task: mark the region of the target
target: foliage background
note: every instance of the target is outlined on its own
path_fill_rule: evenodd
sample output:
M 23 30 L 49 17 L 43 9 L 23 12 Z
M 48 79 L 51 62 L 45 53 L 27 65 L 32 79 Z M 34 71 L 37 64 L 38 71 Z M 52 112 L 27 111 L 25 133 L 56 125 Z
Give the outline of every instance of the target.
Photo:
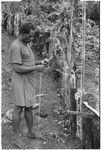
M 32 22 L 35 28 L 40 32 L 45 32 L 47 31 L 51 33 L 51 37 L 47 39 L 50 44 L 49 56 L 50 58 L 54 56 L 54 61 L 50 65 L 51 69 L 56 71 L 57 69 L 60 73 L 63 72 L 62 77 L 61 86 L 62 92 L 66 90 L 67 87 L 67 92 L 69 87 L 67 86 L 70 78 L 72 77 L 73 67 L 74 63 L 76 63 L 76 67 L 78 68 L 82 68 L 81 63 L 82 54 L 83 42 L 83 36 L 82 38 L 83 31 L 82 20 L 83 16 L 82 11 L 82 4 L 83 3 L 78 0 L 72 1 L 74 0 L 69 0 L 68 2 L 64 0 L 23 0 L 20 2 L 2 2 L 2 13 L 6 12 L 9 18 L 11 14 L 21 13 L 20 14 L 21 17 L 22 15 L 22 22 Z M 86 40 L 85 47 L 86 45 L 85 56 L 85 89 L 88 93 L 92 94 L 92 92 L 95 98 L 96 96 L 98 101 L 98 97 L 96 94 L 96 88 L 99 92 L 99 72 L 100 56 L 99 37 L 100 39 L 99 33 L 100 11 L 100 4 L 99 2 L 89 1 L 90 2 L 86 2 Z M 28 15 L 25 14 L 25 9 L 27 12 L 27 9 L 31 11 L 31 15 L 26 16 Z M 77 74 L 78 80 L 80 82 L 81 77 L 80 74 Z M 71 16 L 71 11 L 73 10 L 72 19 Z M 78 84 L 78 88 L 80 87 L 80 83 L 79 82 Z M 71 35 L 71 31 L 72 29 L 72 33 Z

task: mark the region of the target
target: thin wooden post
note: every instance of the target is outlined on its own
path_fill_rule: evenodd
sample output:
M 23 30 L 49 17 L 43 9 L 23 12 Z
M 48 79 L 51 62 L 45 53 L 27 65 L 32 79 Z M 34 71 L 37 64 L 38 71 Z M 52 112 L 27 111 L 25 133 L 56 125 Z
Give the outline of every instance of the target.
M 71 18 L 70 21 L 71 19 L 70 26 L 70 35 L 69 46 L 69 50 L 67 47 L 68 61 L 68 69 L 71 70 L 71 55 L 72 47 L 73 37 L 72 33 L 73 27 L 73 8 L 72 6 L 71 14 Z M 69 89 L 69 95 L 67 98 L 67 90 L 66 86 L 67 88 L 66 76 L 65 75 L 67 74 L 67 70 L 65 68 L 64 73 L 65 87 L 65 102 L 68 110 L 69 108 L 70 110 L 70 91 L 71 85 L 70 78 L 68 82 L 70 82 L 67 84 L 69 84 L 68 88 L 69 87 L 68 91 Z M 64 36 L 66 43 L 66 47 L 68 45 L 66 37 L 66 35 L 64 35 Z M 62 59 L 67 60 L 65 58 Z M 65 64 L 64 65 L 65 67 Z
M 73 5 L 72 8 L 71 13 L 71 17 L 70 21 L 71 19 L 70 26 L 70 35 L 69 46 L 68 57 L 70 69 L 71 69 L 71 54 L 72 48 L 73 36 L 72 31 L 73 33 Z
M 82 56 L 81 54 L 82 59 L 81 64 L 82 62 L 82 66 L 81 79 L 81 85 L 82 95 L 83 97 L 84 92 L 83 94 L 83 90 L 85 86 L 85 47 L 86 33 L 86 2 L 83 2 L 83 16 L 84 16 L 82 20 L 83 26 L 83 35 L 82 33 L 83 39 L 83 43 Z M 80 102 L 81 102 L 80 104 L 81 108 L 80 106 L 80 111 L 82 111 L 82 97 L 81 100 Z
M 76 113 L 76 106 L 75 93 L 78 91 L 74 88 L 71 88 L 70 91 L 70 99 L 71 105 L 70 109 L 71 111 L 75 111 Z M 73 137 L 77 136 L 76 135 L 76 129 L 77 129 L 76 125 L 77 119 L 76 120 L 76 115 L 74 114 L 75 115 L 71 115 L 71 129 Z
M 82 5 L 82 9 L 83 15 L 82 20 L 83 32 L 82 30 L 83 34 L 82 32 L 83 42 L 83 46 L 81 56 L 81 63 L 82 67 L 81 76 L 81 95 L 79 99 L 77 101 L 77 109 L 79 110 L 76 110 L 82 112 L 82 108 L 83 100 L 84 90 L 83 92 L 85 85 L 84 86 L 85 82 L 85 44 L 86 30 L 86 2 L 81 2 L 84 3 Z M 83 139 L 82 128 L 82 117 L 78 116 L 77 117 L 77 136 L 82 140 Z

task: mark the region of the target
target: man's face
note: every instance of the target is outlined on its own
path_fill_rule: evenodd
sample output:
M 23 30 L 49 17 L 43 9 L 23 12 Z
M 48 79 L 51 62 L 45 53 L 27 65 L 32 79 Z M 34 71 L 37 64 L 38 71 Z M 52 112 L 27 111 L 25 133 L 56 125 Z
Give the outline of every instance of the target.
M 22 42 L 26 44 L 31 42 L 31 38 L 30 33 L 28 34 L 23 34 L 21 39 L 22 41 Z

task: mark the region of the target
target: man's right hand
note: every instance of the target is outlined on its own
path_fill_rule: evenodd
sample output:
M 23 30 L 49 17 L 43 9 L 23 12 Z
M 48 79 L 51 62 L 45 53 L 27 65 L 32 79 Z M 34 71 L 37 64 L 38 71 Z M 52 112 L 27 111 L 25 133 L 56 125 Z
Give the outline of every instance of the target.
M 14 66 L 14 70 L 16 73 L 23 74 L 29 73 L 33 71 L 37 71 L 42 72 L 44 69 L 45 68 L 44 65 L 30 66 L 26 66 L 18 64 L 14 64 L 13 68 Z

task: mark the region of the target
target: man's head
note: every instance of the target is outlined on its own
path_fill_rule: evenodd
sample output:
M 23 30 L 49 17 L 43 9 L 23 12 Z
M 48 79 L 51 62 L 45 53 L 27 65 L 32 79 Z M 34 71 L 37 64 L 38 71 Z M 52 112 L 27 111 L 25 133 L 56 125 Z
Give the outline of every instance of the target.
M 21 41 L 25 43 L 26 44 L 31 42 L 31 30 L 35 30 L 34 26 L 30 23 L 24 23 L 26 24 L 22 24 L 20 27 L 19 31 L 19 35 L 21 39 Z

